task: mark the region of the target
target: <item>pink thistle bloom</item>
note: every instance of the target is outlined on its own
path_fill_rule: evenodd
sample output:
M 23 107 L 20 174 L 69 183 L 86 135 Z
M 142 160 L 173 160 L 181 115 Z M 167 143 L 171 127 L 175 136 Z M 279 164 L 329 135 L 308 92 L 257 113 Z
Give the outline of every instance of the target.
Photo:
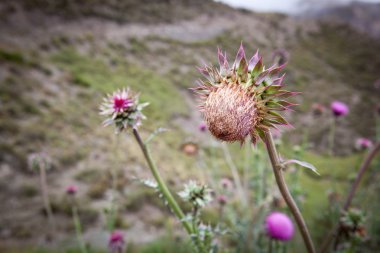
M 221 185 L 223 189 L 227 190 L 231 190 L 233 188 L 233 184 L 231 180 L 227 178 L 222 178 L 220 181 L 220 185 Z
M 286 241 L 291 240 L 294 234 L 294 228 L 293 224 L 291 220 L 286 214 L 279 212 L 273 212 L 267 216 L 265 222 L 265 226 L 267 234 L 267 235 L 273 239 L 284 241 Z
M 205 132 L 207 129 L 207 127 L 205 123 L 203 122 L 201 123 L 200 123 L 198 127 L 201 132 Z
M 149 104 L 145 103 L 140 104 L 138 100 L 138 95 L 132 95 L 129 89 L 124 89 L 115 92 L 104 99 L 102 104 L 100 107 L 100 114 L 106 116 L 107 118 L 103 123 L 104 126 L 115 124 L 117 132 L 120 132 L 128 127 L 132 127 L 133 128 L 137 127 L 141 124 L 141 120 L 146 118 L 142 113 L 143 108 Z
M 380 115 L 380 104 L 377 104 L 376 109 L 377 114 Z
M 70 195 L 74 195 L 76 194 L 78 190 L 77 186 L 73 185 L 69 185 L 66 189 L 66 193 Z
M 218 195 L 217 198 L 216 197 L 218 203 L 222 206 L 224 206 L 227 202 L 228 201 L 226 196 L 224 195 Z
M 122 233 L 118 231 L 114 231 L 110 236 L 108 245 L 111 253 L 122 253 L 125 245 L 124 238 L 124 237 Z
M 344 103 L 339 101 L 335 101 L 331 103 L 331 109 L 333 113 L 336 117 L 339 117 L 347 115 L 349 113 L 349 109 L 347 105 Z
M 356 141 L 356 142 L 355 146 L 357 150 L 365 150 L 371 148 L 373 145 L 372 141 L 366 138 L 358 138 Z

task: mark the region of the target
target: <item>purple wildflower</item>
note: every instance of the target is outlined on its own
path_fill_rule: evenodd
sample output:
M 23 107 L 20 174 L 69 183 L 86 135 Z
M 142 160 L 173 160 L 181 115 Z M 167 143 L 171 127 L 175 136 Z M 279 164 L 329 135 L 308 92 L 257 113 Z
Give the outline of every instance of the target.
M 344 103 L 339 101 L 335 101 L 331 103 L 331 109 L 333 113 L 336 117 L 339 117 L 347 115 L 349 113 L 349 109 L 347 105 Z
M 272 213 L 268 215 L 265 221 L 265 224 L 267 235 L 273 239 L 284 241 L 286 241 L 291 240 L 294 234 L 294 228 L 293 224 L 291 220 L 286 214 L 279 212 L 272 212 Z
M 205 123 L 203 122 L 201 123 L 200 123 L 198 127 L 201 132 L 205 132 L 207 129 L 207 127 Z
M 73 185 L 69 185 L 66 189 L 66 193 L 70 195 L 74 195 L 76 194 L 78 189 L 77 186 Z
M 370 139 L 364 138 L 358 138 L 356 141 L 356 142 L 355 146 L 357 150 L 365 150 L 371 148 L 373 145 L 372 141 Z
M 110 236 L 109 240 L 109 244 L 108 244 L 110 252 L 113 253 L 119 253 L 123 252 L 125 241 L 124 243 L 124 238 L 122 233 L 118 231 L 114 231 Z

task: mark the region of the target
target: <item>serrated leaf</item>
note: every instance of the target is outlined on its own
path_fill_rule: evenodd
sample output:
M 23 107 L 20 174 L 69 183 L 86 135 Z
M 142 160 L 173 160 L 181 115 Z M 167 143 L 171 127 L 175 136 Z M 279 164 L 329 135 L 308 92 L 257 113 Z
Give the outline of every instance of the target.
M 292 160 L 288 160 L 283 163 L 283 165 L 293 164 L 297 164 L 303 167 L 311 170 L 318 175 L 320 175 L 317 171 L 316 167 L 313 165 L 307 162 L 303 161 L 296 160 L 294 159 L 290 159 Z

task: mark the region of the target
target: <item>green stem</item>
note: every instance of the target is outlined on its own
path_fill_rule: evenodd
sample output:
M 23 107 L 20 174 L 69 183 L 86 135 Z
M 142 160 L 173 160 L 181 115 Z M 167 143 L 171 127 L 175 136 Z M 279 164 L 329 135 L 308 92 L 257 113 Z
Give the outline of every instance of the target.
M 55 234 L 56 232 L 56 226 L 54 217 L 49 198 L 47 182 L 46 168 L 44 162 L 40 162 L 39 164 L 40 178 L 40 183 L 41 187 L 42 195 L 44 206 L 49 222 L 51 226 L 51 230 L 52 234 Z
M 281 164 L 279 156 L 275 146 L 273 138 L 269 131 L 265 133 L 265 142 L 267 149 L 268 154 L 272 165 L 273 170 L 277 184 L 282 195 L 290 210 L 294 217 L 303 238 L 306 248 L 309 253 L 314 253 L 316 252 L 309 232 L 305 222 L 302 215 L 290 193 L 284 178 L 283 170 L 283 166 Z
M 80 220 L 78 214 L 77 209 L 74 205 L 72 208 L 73 222 L 74 220 L 74 222 L 76 233 L 77 240 L 80 248 L 81 253 L 87 253 L 86 245 L 85 244 L 83 240 L 82 234 L 82 230 Z
M 329 137 L 329 144 L 328 149 L 329 149 L 328 151 L 330 156 L 333 155 L 334 143 L 335 136 L 336 120 L 334 116 L 332 119 L 330 130 Z
M 190 236 L 191 235 L 193 234 L 193 229 L 190 223 L 184 219 L 186 218 L 182 210 L 170 192 L 164 181 L 163 181 L 159 172 L 155 164 L 152 159 L 149 148 L 148 147 L 142 140 L 136 128 L 134 128 L 133 131 L 135 138 L 141 149 L 150 169 L 156 181 L 161 192 L 168 203 L 169 206 L 180 221 Z

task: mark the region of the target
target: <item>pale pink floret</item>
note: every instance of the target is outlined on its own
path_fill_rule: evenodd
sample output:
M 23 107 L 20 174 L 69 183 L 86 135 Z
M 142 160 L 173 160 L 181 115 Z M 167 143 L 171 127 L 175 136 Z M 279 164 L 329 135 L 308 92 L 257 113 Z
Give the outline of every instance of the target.
M 331 103 L 331 109 L 333 113 L 336 117 L 339 117 L 347 115 L 349 112 L 349 107 L 344 103 L 339 101 L 335 101 Z
M 372 141 L 366 138 L 358 138 L 355 145 L 356 149 L 361 150 L 365 150 L 371 148 L 373 145 Z
M 267 216 L 265 222 L 265 226 L 267 234 L 270 238 L 278 240 L 285 241 L 291 240 L 294 234 L 294 228 L 293 224 L 291 220 L 286 214 L 279 212 L 273 212 Z

